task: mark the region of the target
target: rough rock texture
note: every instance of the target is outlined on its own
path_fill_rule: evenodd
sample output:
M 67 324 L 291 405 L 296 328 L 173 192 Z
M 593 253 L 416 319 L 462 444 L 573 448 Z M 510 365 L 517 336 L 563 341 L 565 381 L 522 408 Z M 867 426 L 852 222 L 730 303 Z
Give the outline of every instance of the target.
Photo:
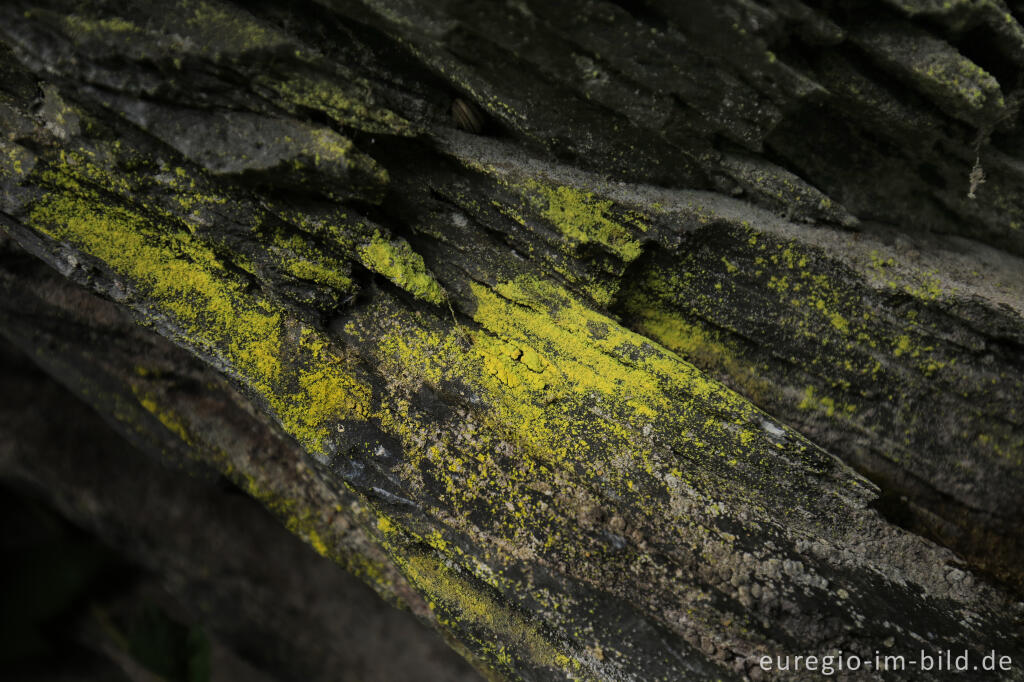
M 41 611 L 14 608 L 15 591 L 62 594 L 76 565 L 101 563 L 95 570 L 102 583 L 86 599 L 62 600 L 73 607 L 58 618 L 67 632 L 49 656 L 22 657 L 20 667 L 3 657 L 5 678 L 24 681 L 65 679 L 54 672 L 76 675 L 72 679 L 133 682 L 154 680 L 139 663 L 152 663 L 154 649 L 172 661 L 165 637 L 144 648 L 147 630 L 138 626 L 139 617 L 156 607 L 202 633 L 208 647 L 205 677 L 193 662 L 188 678 L 160 669 L 161 679 L 216 682 L 335 681 L 341 678 L 380 682 L 408 679 L 470 681 L 480 677 L 434 633 L 383 602 L 365 585 L 286 530 L 267 510 L 219 477 L 171 468 L 131 447 L 89 409 L 20 355 L 0 346 L 0 362 L 7 390 L 0 397 L 0 500 L 6 500 L 11 485 L 39 495 L 118 552 L 126 566 L 114 561 L 95 562 L 96 546 L 88 545 L 63 560 L 33 559 L 39 548 L 25 522 L 4 526 L 3 545 L 17 545 L 4 556 L 5 603 L 0 618 L 4 654 L 11 652 L 11 640 L 32 631 L 25 614 Z M 132 328 L 132 321 L 108 304 L 63 285 L 65 295 L 103 316 Z M 102 656 L 76 655 L 68 640 Z M 34 571 L 17 581 L 19 562 Z M 42 271 L 38 282 L 57 277 Z
M 1013 2 L 822 1 L 416 2 L 393 0 L 277 2 L 49 0 L 0 6 L 0 213 L 7 232 L 0 260 L 0 330 L 150 453 L 222 473 L 276 512 L 294 532 L 432 625 L 489 677 L 535 679 L 794 679 L 757 665 L 765 655 L 967 650 L 1015 657 L 1006 679 L 1024 679 L 1024 587 L 1021 489 L 1024 479 L 1024 140 L 1020 124 L 1024 8 Z M 93 302 L 56 275 L 42 276 L 25 251 L 118 306 Z M 904 679 L 903 671 L 873 671 L 881 679 Z

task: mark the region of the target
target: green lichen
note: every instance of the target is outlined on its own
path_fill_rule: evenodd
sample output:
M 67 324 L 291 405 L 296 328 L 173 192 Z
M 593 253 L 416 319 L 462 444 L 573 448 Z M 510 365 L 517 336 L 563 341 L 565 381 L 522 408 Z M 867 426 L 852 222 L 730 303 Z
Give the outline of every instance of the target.
M 885 258 L 876 250 L 870 253 L 870 258 L 868 274 L 870 279 L 875 285 L 898 291 L 902 291 L 925 303 L 935 302 L 944 298 L 949 294 L 947 287 L 941 280 L 937 271 L 912 270 L 907 268 L 898 268 L 896 260 L 892 256 Z
M 719 498 L 748 496 L 771 485 L 759 464 L 772 447 L 756 425 L 762 417 L 748 403 L 672 353 L 589 308 L 559 285 L 523 277 L 490 288 L 474 284 L 476 328 L 415 333 L 416 323 L 401 317 L 363 319 L 371 330 L 391 329 L 378 348 L 395 388 L 376 406 L 350 367 L 316 330 L 301 327 L 270 303 L 246 291 L 196 236 L 153 218 L 139 207 L 127 208 L 96 197 L 69 170 L 47 178 L 54 189 L 37 204 L 30 219 L 36 229 L 97 258 L 141 291 L 152 316 L 168 318 L 184 330 L 180 339 L 215 360 L 265 403 L 285 428 L 313 453 L 325 453 L 323 441 L 336 418 L 371 419 L 402 442 L 404 461 L 398 473 L 409 491 L 415 491 L 423 466 L 432 466 L 443 488 L 444 517 L 459 532 L 481 532 L 468 510 L 486 510 L 495 521 L 486 528 L 491 546 L 579 561 L 608 555 L 597 538 L 580 535 L 572 512 L 529 493 L 578 470 L 629 500 L 630 506 L 657 519 L 665 516 L 663 501 L 683 480 L 706 488 L 724 471 L 731 484 L 718 488 Z M 432 597 L 438 618 L 480 629 L 480 645 L 497 664 L 513 665 L 517 658 L 572 673 L 578 665 L 538 633 L 537 626 L 448 566 L 404 554 L 394 550 L 401 570 L 418 588 Z M 473 436 L 444 428 L 438 436 L 434 418 L 419 414 L 403 395 L 425 380 L 438 387 L 448 380 L 470 387 L 482 397 Z M 523 594 L 529 587 L 484 566 L 516 563 L 520 558 L 499 552 L 486 558 L 465 556 L 446 536 L 429 536 L 425 542 L 459 558 L 485 584 L 507 594 Z M 331 547 L 316 525 L 306 528 L 299 512 L 291 526 L 316 546 Z M 555 618 L 572 604 L 552 601 L 541 589 L 529 591 L 546 605 L 542 618 Z M 505 436 L 518 452 L 514 469 L 500 463 L 497 453 Z M 385 273 L 395 268 L 395 257 L 388 247 L 375 261 Z M 778 481 L 791 501 L 801 493 L 781 472 Z M 514 641 L 522 650 L 485 649 L 488 641 Z M 644 438 L 648 430 L 667 440 L 667 449 L 656 448 Z
M 766 398 L 774 393 L 778 385 L 764 377 L 763 369 L 742 358 L 742 351 L 737 349 L 714 331 L 688 321 L 683 316 L 660 307 L 655 303 L 635 293 L 625 302 L 625 309 L 640 331 L 705 371 L 723 372 L 740 393 L 757 404 L 766 404 Z
M 180 166 L 171 167 L 165 166 L 161 179 L 172 192 L 173 200 L 177 207 L 181 209 L 181 214 L 192 219 L 204 212 L 213 212 L 227 204 L 228 200 L 227 196 L 217 192 L 206 183 L 198 181 L 196 175 Z M 84 169 L 89 169 L 92 165 L 86 162 L 80 166 Z M 83 159 L 79 158 L 74 163 L 80 163 Z
M 474 318 L 480 329 L 465 331 L 474 349 L 470 354 L 459 348 L 458 337 L 413 332 L 416 323 L 403 324 L 401 337 L 385 337 L 381 344 L 382 362 L 389 376 L 409 375 L 410 391 L 418 380 L 439 386 L 444 380 L 457 380 L 486 392 L 492 415 L 501 431 L 514 430 L 510 437 L 530 455 L 519 462 L 526 477 L 550 475 L 551 468 L 578 461 L 621 486 L 624 494 L 637 494 L 640 477 L 648 481 L 660 467 L 638 436 L 670 415 L 680 415 L 657 427 L 678 434 L 689 433 L 677 446 L 685 451 L 693 450 L 699 458 L 746 459 L 752 448 L 719 419 L 708 421 L 697 417 L 709 405 L 739 425 L 758 417 L 750 404 L 675 355 L 591 310 L 562 289 L 547 282 L 519 278 L 493 288 L 471 285 L 477 300 Z M 460 498 L 473 497 L 478 488 L 473 484 L 496 476 L 493 457 L 485 452 L 448 452 L 443 448 L 428 456 L 433 460 L 444 457 L 444 471 L 457 473 L 448 487 Z M 421 450 L 412 440 L 416 431 L 399 409 L 382 420 L 410 437 L 409 453 Z M 597 400 L 614 419 L 583 419 Z M 634 454 L 614 464 L 603 459 L 621 446 Z M 528 504 L 516 526 L 532 517 Z M 605 444 L 595 450 L 593 442 Z
M 162 49 L 162 39 L 172 39 L 176 51 L 198 54 L 215 60 L 223 55 L 239 55 L 258 50 L 271 50 L 290 46 L 291 42 L 288 36 L 268 24 L 264 24 L 242 9 L 236 9 L 222 3 L 214 3 L 203 0 L 177 0 L 164 7 L 165 23 L 141 26 L 119 17 L 100 17 L 78 14 L 60 17 L 66 32 L 73 40 L 108 41 L 132 45 L 135 53 L 152 55 Z
M 282 476 L 276 467 L 289 465 L 270 460 L 270 464 L 257 458 L 234 457 L 217 444 L 204 436 L 205 428 L 194 421 L 194 414 L 178 412 L 159 394 L 148 389 L 144 383 L 131 382 L 130 387 L 142 408 L 154 416 L 189 448 L 189 456 L 212 467 L 260 502 L 281 519 L 287 529 L 307 542 L 320 554 L 342 565 L 374 587 L 385 599 L 399 606 L 400 600 L 395 593 L 394 568 L 381 557 L 371 556 L 366 547 L 353 546 L 352 539 L 339 534 L 324 511 L 303 496 L 303 491 L 290 476 Z M 136 366 L 136 374 L 144 380 L 150 375 L 148 368 Z M 299 465 L 296 476 L 300 482 L 308 474 L 306 468 Z M 125 414 L 121 419 L 129 426 L 132 420 Z M 340 505 L 334 512 L 342 512 Z
M 609 494 L 653 524 L 665 521 L 664 538 L 680 532 L 707 542 L 726 542 L 664 503 L 686 489 L 714 490 L 715 500 L 764 501 L 783 515 L 802 505 L 814 505 L 814 487 L 797 485 L 761 424 L 766 417 L 739 396 L 708 377 L 674 353 L 591 309 L 561 286 L 542 279 L 520 277 L 491 287 L 472 283 L 474 325 L 459 332 L 438 324 L 445 318 L 380 304 L 346 326 L 345 333 L 365 341 L 378 334 L 376 363 L 391 383 L 391 396 L 374 416 L 386 431 L 400 439 L 404 460 L 399 474 L 406 493 L 428 501 L 433 515 L 446 519 L 441 529 L 417 537 L 500 593 L 537 600 L 532 612 L 573 632 L 573 601 L 508 575 L 527 562 L 572 562 L 602 585 L 618 561 L 593 533 L 581 533 L 576 518 L 580 508 L 599 507 Z M 436 415 L 419 412 L 411 397 L 427 385 L 435 390 L 447 385 L 465 386 L 477 407 L 438 428 Z M 460 608 L 460 633 L 468 622 L 499 634 L 509 606 L 472 600 Z M 446 605 L 438 613 L 447 623 L 452 604 L 480 593 L 480 588 L 411 578 L 423 591 L 437 590 Z M 405 525 L 388 518 L 377 523 L 382 534 L 409 532 Z M 786 448 L 791 458 L 815 457 L 795 439 Z M 556 490 L 574 480 L 572 502 L 559 499 Z M 589 485 L 607 492 L 598 499 L 587 500 Z M 465 535 L 479 551 L 467 555 Z M 461 609 L 481 615 L 468 621 Z M 429 470 L 430 488 L 421 478 Z
M 318 236 L 337 250 L 355 260 L 359 245 L 371 240 L 380 229 L 353 212 L 339 207 L 332 206 L 315 210 L 301 209 L 286 205 L 280 205 L 268 201 L 268 205 L 277 216 L 303 233 Z
M 567 656 L 535 625 L 433 556 L 420 554 L 401 558 L 398 563 L 405 575 L 427 599 L 429 607 L 442 627 L 456 626 L 460 633 L 468 634 L 478 632 L 484 636 L 474 637 L 474 650 L 510 671 L 514 670 L 506 643 L 516 646 L 516 655 L 526 659 L 534 666 L 551 668 L 570 673 L 572 678 L 579 679 L 580 662 Z
M 308 146 L 297 149 L 305 156 L 311 157 L 313 168 L 329 170 L 335 167 L 358 171 L 367 175 L 370 181 L 371 187 L 385 187 L 389 181 L 388 172 L 371 157 L 359 152 L 352 141 L 327 128 L 312 128 L 309 132 Z
M 35 164 L 35 155 L 24 147 L 5 140 L 0 140 L 0 180 L 19 180 L 30 173 Z
M 521 185 L 520 190 L 535 210 L 566 237 L 576 244 L 596 243 L 603 246 L 627 263 L 636 259 L 642 251 L 642 246 L 627 226 L 613 218 L 613 201 L 605 199 L 600 199 L 591 192 L 586 192 L 570 186 L 553 186 L 531 179 Z M 638 219 L 634 222 L 638 225 L 644 224 Z
M 915 84 L 922 91 L 930 95 L 954 114 L 968 120 L 979 121 L 978 114 L 993 114 L 1005 110 L 1005 101 L 997 80 L 982 68 L 960 53 L 951 45 L 917 29 L 892 29 L 886 26 L 874 25 L 859 33 L 858 39 L 874 56 Z
M 837 410 L 850 414 L 854 414 L 857 410 L 856 405 L 845 403 L 838 403 L 832 397 L 817 395 L 814 386 L 807 386 L 805 390 L 801 401 L 796 407 L 801 410 L 816 410 L 825 413 L 826 417 L 831 418 L 836 415 Z
M 344 361 L 330 353 L 314 331 L 303 329 L 298 333 L 300 356 L 286 360 L 282 343 L 290 331 L 281 311 L 264 299 L 246 292 L 244 284 L 231 276 L 212 251 L 185 230 L 158 223 L 136 210 L 112 204 L 83 182 L 70 167 L 44 173 L 45 181 L 53 187 L 32 209 L 30 222 L 38 231 L 72 245 L 99 260 L 146 293 L 155 313 L 168 319 L 181 333 L 185 342 L 229 369 L 242 383 L 266 397 L 273 412 L 294 437 L 312 452 L 322 454 L 331 419 L 367 412 L 369 394 Z
M 143 33 L 142 29 L 135 24 L 120 17 L 115 17 L 99 19 L 74 15 L 69 15 L 64 18 L 64 24 L 69 35 L 75 37 L 82 38 L 86 37 L 93 38 L 105 37 L 109 34 Z
M 328 286 L 338 291 L 354 291 L 354 283 L 345 273 L 343 264 L 339 263 L 328 265 L 310 261 L 297 259 L 285 262 L 284 266 L 287 272 L 295 277 Z
M 276 231 L 269 237 L 270 243 L 267 253 L 278 267 L 295 278 L 323 285 L 337 292 L 355 292 L 355 285 L 350 276 L 350 267 L 349 263 L 325 253 L 306 237 L 300 234 Z
M 997 108 L 1002 108 L 1005 104 L 997 81 L 981 67 L 965 58 L 961 57 L 953 60 L 937 60 L 926 65 L 914 63 L 914 73 L 941 91 L 954 93 L 959 99 L 974 109 L 982 109 L 991 98 Z
M 858 220 L 843 207 L 798 176 L 782 168 L 754 157 L 736 156 L 724 156 L 721 163 L 744 188 L 778 210 L 803 220 L 818 220 L 823 219 L 849 226 L 856 224 Z
M 443 289 L 426 267 L 422 258 L 404 239 L 387 240 L 378 233 L 370 242 L 358 248 L 358 254 L 361 262 L 369 269 L 385 277 L 398 286 L 419 299 L 435 304 L 439 304 L 445 301 L 447 297 Z
M 209 46 L 218 52 L 241 53 L 248 51 L 272 49 L 291 44 L 290 40 L 285 34 L 270 26 L 257 21 L 251 14 L 221 3 L 212 3 L 205 0 L 178 0 L 173 12 L 184 19 L 184 25 L 189 33 L 196 38 L 200 46 Z
M 936 433 L 922 413 L 933 400 L 954 404 L 962 399 L 964 421 L 976 430 L 993 436 L 982 445 L 968 442 L 975 432 L 966 428 L 951 437 L 990 461 L 1002 460 L 1020 439 L 1009 435 L 1004 425 L 1012 409 L 990 405 L 981 410 L 965 407 L 990 390 L 975 368 L 964 366 L 961 348 L 945 342 L 949 334 L 946 315 L 938 312 L 950 296 L 937 274 L 900 267 L 896 258 L 875 250 L 854 267 L 842 266 L 799 242 L 746 229 L 718 230 L 716 249 L 682 249 L 678 258 L 649 267 L 640 281 L 631 283 L 622 298 L 629 324 L 709 371 L 726 376 L 725 381 L 760 406 L 795 423 L 827 427 L 825 431 L 841 451 L 843 434 L 900 434 L 876 455 L 925 470 L 933 464 L 918 460 L 933 447 Z M 878 312 L 894 291 L 901 299 L 899 318 Z M 882 395 L 883 410 L 862 409 Z M 767 352 L 765 342 L 749 343 L 750 339 L 772 339 Z M 942 387 L 958 386 L 952 397 Z
M 541 281 L 518 280 L 501 284 L 492 290 L 473 284 L 478 306 L 473 318 L 490 332 L 513 342 L 557 351 L 557 360 L 549 365 L 562 377 L 563 388 L 582 395 L 595 394 L 613 398 L 619 396 L 640 415 L 649 417 L 660 412 L 666 396 L 644 376 L 649 373 L 670 375 L 686 384 L 694 395 L 704 397 L 723 390 L 685 363 L 676 363 L 663 353 L 658 352 L 642 337 L 610 323 L 606 317 L 581 305 L 556 287 Z M 631 348 L 641 350 L 646 346 L 650 349 L 639 364 L 645 371 L 616 359 Z M 596 338 L 589 324 L 606 331 L 602 337 Z M 520 361 L 521 368 L 515 370 L 518 375 L 533 370 Z M 721 397 L 728 402 L 728 397 L 724 392 Z M 490 349 L 485 345 L 485 355 Z
M 271 89 L 277 98 L 294 107 L 315 110 L 327 115 L 336 123 L 373 133 L 406 136 L 412 136 L 418 132 L 409 122 L 388 109 L 371 105 L 372 98 L 368 84 L 358 81 L 352 83 L 320 76 L 297 77 L 286 81 L 263 75 L 256 78 L 257 85 Z
M 142 393 L 136 390 L 136 394 L 142 407 L 157 418 L 163 425 L 167 429 L 177 436 L 180 440 L 188 445 L 193 445 L 193 439 L 186 424 L 182 418 L 172 411 L 164 408 L 153 395 Z

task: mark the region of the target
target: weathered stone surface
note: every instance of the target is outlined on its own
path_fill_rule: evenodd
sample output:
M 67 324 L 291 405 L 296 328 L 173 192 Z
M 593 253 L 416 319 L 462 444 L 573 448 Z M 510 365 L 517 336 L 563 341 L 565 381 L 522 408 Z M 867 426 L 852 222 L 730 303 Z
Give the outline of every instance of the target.
M 996 649 L 1023 662 L 1020 486 L 1024 483 L 1024 215 L 1017 73 L 1024 54 L 1016 7 L 990 3 L 619 2 L 414 3 L 386 0 L 235 4 L 211 0 L 113 5 L 55 0 L 0 7 L 1 214 L 12 244 L 4 254 L 2 329 L 152 450 L 213 467 L 277 510 L 301 536 L 431 623 L 493 677 L 643 679 L 774 677 L 756 664 L 763 655 Z M 59 305 L 33 315 L 31 300 L 47 300 L 17 266 L 23 248 L 121 307 L 190 356 L 149 366 L 150 332 L 108 329 L 90 313 Z M 158 378 L 194 371 L 223 375 L 217 386 L 181 392 Z M 87 338 L 118 339 L 120 352 L 71 360 Z M 272 446 L 240 447 L 231 433 L 250 419 Z M 40 328 L 77 324 L 65 344 L 41 348 Z M 479 114 L 478 135 L 451 116 L 455 98 Z
M 189 680 L 268 682 L 272 680 L 337 680 L 340 671 L 363 680 L 426 679 L 479 680 L 467 664 L 428 629 L 378 599 L 371 590 L 287 530 L 259 504 L 212 475 L 194 476 L 199 470 L 167 453 L 160 462 L 131 447 L 84 405 L 3 343 L 0 355 L 7 390 L 0 398 L 0 482 L 36 492 L 120 554 L 129 566 L 102 564 L 104 582 L 87 603 L 75 602 L 80 619 L 61 623 L 74 637 L 123 668 L 105 671 L 64 644 L 45 664 L 48 669 L 81 675 L 73 680 L 149 680 L 124 640 L 142 636 L 138 630 L 111 621 L 122 611 L 134 614 L 157 603 L 187 623 L 203 625 L 210 648 L 206 678 L 193 673 Z M 49 299 L 88 308 L 93 325 L 101 314 L 108 326 L 124 325 L 129 335 L 138 333 L 129 317 L 42 272 L 38 283 L 49 288 Z M 54 360 L 59 345 L 89 354 L 81 339 L 68 339 L 67 318 L 36 336 L 38 350 Z M 231 434 L 230 401 L 216 401 L 214 390 L 207 390 L 201 407 L 215 427 Z M 235 443 L 271 460 L 273 448 L 259 447 L 259 425 L 248 423 L 243 433 L 233 432 Z M 164 375 L 150 380 L 193 395 L 202 370 L 196 366 L 192 377 Z M 6 674 L 17 679 L 59 679 L 38 674 L 41 665 L 16 667 L 5 657 Z M 173 358 L 175 351 L 150 335 L 147 356 Z M 4 612 L 5 635 L 15 637 L 27 628 L 8 619 L 14 612 L 7 602 Z M 21 585 L 52 593 L 63 588 L 29 576 Z M 294 510 L 271 504 L 295 532 L 299 522 Z M 44 565 L 50 581 L 67 574 L 69 565 Z M 168 658 L 162 639 L 150 647 Z M 79 376 L 90 364 L 78 356 Z M 40 305 L 33 311 L 43 320 L 48 309 Z M 178 372 L 188 366 L 187 360 L 173 365 Z M 278 472 L 279 484 L 290 479 Z M 107 348 L 116 357 L 119 348 Z

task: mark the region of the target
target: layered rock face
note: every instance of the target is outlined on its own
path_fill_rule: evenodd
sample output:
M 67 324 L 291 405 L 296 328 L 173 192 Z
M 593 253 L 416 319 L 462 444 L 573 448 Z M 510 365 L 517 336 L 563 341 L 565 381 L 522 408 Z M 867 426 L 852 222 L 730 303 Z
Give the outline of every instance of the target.
M 484 674 L 495 679 L 792 679 L 795 673 L 760 664 L 781 655 L 906 656 L 946 650 L 1013 657 L 1006 679 L 1024 679 L 1024 588 L 1021 487 L 1024 483 L 1024 142 L 1021 127 L 1024 6 L 1017 2 L 727 0 L 602 2 L 369 0 L 109 2 L 11 1 L 0 6 L 0 332 L 145 451 L 170 465 L 221 474 L 276 513 L 294 533 L 436 629 Z M 906 679 L 905 670 L 871 670 L 880 679 Z

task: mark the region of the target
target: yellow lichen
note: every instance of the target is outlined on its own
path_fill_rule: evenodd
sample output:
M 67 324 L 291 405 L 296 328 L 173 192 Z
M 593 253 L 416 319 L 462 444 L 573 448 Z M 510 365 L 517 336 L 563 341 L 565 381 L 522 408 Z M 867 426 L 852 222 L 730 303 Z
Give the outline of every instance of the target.
M 273 90 L 278 97 L 299 107 L 321 111 L 337 123 L 376 133 L 408 136 L 416 133 L 409 122 L 387 109 L 370 105 L 369 86 L 364 82 L 347 83 L 315 77 L 297 77 L 287 81 L 278 80 L 269 76 L 257 77 L 257 84 Z
M 743 359 L 741 354 L 716 337 L 714 333 L 686 321 L 680 315 L 674 315 L 639 297 L 633 297 L 627 301 L 628 311 L 633 316 L 640 331 L 704 370 L 720 370 L 727 374 L 731 384 L 746 397 L 759 404 L 776 391 L 776 385 L 761 374 L 758 367 L 751 365 Z
M 596 243 L 602 245 L 626 262 L 634 261 L 642 251 L 642 246 L 626 226 L 611 217 L 613 201 L 598 199 L 593 193 L 566 186 L 553 186 L 531 179 L 522 184 L 522 191 L 536 210 L 568 238 L 579 244 Z M 637 225 L 643 224 L 637 219 Z
M 142 393 L 134 386 L 132 386 L 140 403 L 147 411 L 155 416 L 164 426 L 178 437 L 183 442 L 190 445 L 192 444 L 192 438 L 184 421 L 181 417 L 172 411 L 162 407 L 158 402 L 154 396 Z
M 538 627 L 450 568 L 430 555 L 420 554 L 399 560 L 400 566 L 406 576 L 430 601 L 431 608 L 442 625 L 450 625 L 446 618 L 453 618 L 460 622 L 460 631 L 467 634 L 477 630 L 482 633 L 493 633 L 496 637 L 481 636 L 475 643 L 483 653 L 500 660 L 501 647 L 498 642 L 514 643 L 522 656 L 535 665 L 563 670 L 580 670 L 580 662 L 565 655 Z
M 344 362 L 308 338 L 316 334 L 310 330 L 302 335 L 309 356 L 285 369 L 282 360 L 282 337 L 285 332 L 282 314 L 267 301 L 245 291 L 243 284 L 231 277 L 212 251 L 187 233 L 156 225 L 145 214 L 101 201 L 71 177 L 51 172 L 46 177 L 60 189 L 46 194 L 32 209 L 31 222 L 39 231 L 71 244 L 100 260 L 146 292 L 157 312 L 167 317 L 200 352 L 212 355 L 242 382 L 267 397 L 274 412 L 292 434 L 313 452 L 322 452 L 328 421 L 351 413 L 366 414 L 369 395 Z
M 446 295 L 443 289 L 426 267 L 420 254 L 416 253 L 404 239 L 387 240 L 378 233 L 370 242 L 358 248 L 358 253 L 361 261 L 367 268 L 384 276 L 398 286 L 418 298 L 431 303 L 439 304 L 446 300 Z

